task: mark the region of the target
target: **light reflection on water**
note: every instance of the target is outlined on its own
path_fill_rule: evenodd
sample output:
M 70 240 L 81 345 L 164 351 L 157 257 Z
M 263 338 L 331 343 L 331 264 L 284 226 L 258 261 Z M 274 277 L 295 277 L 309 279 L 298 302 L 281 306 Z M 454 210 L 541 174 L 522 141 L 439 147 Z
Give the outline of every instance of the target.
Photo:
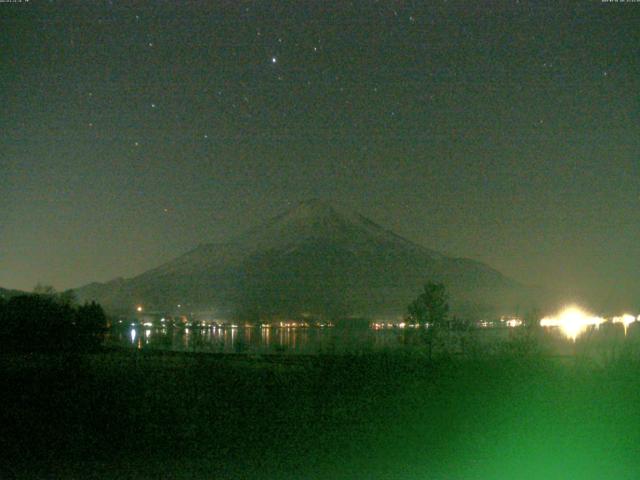
M 217 353 L 297 353 L 306 354 L 329 353 L 344 353 L 386 349 L 402 346 L 406 347 L 416 342 L 408 337 L 417 337 L 414 332 L 392 331 L 375 331 L 365 328 L 348 329 L 330 328 L 262 328 L 256 327 L 185 329 L 178 328 L 146 329 L 142 333 L 138 327 L 130 327 L 130 330 L 114 330 L 108 335 L 107 344 L 114 345 L 140 347 L 142 338 L 144 348 L 178 351 L 193 351 Z
M 420 332 L 406 329 L 334 328 L 262 328 L 258 327 L 190 328 L 149 328 L 132 327 L 113 331 L 107 337 L 107 344 L 142 349 L 220 353 L 238 353 L 337 354 L 400 350 L 425 350 L 420 338 Z M 577 339 L 579 344 L 607 348 L 619 341 L 640 343 L 640 330 L 634 335 L 635 329 L 609 323 L 605 328 L 590 330 Z M 478 329 L 464 333 L 451 332 L 447 338 L 454 343 L 474 343 L 476 347 L 491 346 L 516 337 L 523 332 L 524 327 L 512 328 Z M 568 339 L 559 329 L 542 329 L 537 338 L 550 354 L 575 354 L 575 338 Z
M 626 336 L 630 325 L 636 322 L 636 316 L 628 314 L 612 317 L 610 320 L 606 318 L 594 315 L 574 305 L 565 308 L 555 315 L 544 318 L 540 320 L 540 326 L 547 328 L 559 328 L 567 338 L 575 342 L 578 337 L 594 330 L 599 330 L 600 326 L 610 321 L 613 324 L 622 324 L 625 336 Z

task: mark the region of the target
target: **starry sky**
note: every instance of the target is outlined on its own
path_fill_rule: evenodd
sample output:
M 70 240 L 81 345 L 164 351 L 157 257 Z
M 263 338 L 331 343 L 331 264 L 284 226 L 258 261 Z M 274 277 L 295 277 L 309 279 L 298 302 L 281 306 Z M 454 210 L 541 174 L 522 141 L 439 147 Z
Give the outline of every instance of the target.
M 224 241 L 309 197 L 330 200 L 357 211 L 401 235 L 441 252 L 481 260 L 523 283 L 550 287 L 574 300 L 640 307 L 640 3 L 511 1 L 505 2 L 338 1 L 92 2 L 26 1 L 0 4 L 0 287 L 30 289 L 39 281 L 61 289 L 140 273 L 207 241 Z

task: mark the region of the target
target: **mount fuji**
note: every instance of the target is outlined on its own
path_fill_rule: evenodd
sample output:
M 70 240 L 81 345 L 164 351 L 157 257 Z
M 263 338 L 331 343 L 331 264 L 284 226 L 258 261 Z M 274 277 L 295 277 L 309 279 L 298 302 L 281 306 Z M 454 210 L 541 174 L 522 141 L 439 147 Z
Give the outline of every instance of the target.
M 511 312 L 523 302 L 524 287 L 481 262 L 463 258 L 449 257 L 403 238 L 358 214 L 319 200 L 307 201 L 228 242 L 203 244 L 175 259 L 130 279 L 118 279 L 105 283 L 93 283 L 75 290 L 81 300 L 98 300 L 108 309 L 128 310 L 139 304 L 158 310 L 175 310 L 177 305 L 189 311 L 214 311 L 230 317 L 252 319 L 292 317 L 306 314 L 333 318 L 399 315 L 405 311 L 407 304 L 419 294 L 424 283 L 430 280 L 444 282 L 450 292 L 452 311 L 462 315 L 480 315 Z

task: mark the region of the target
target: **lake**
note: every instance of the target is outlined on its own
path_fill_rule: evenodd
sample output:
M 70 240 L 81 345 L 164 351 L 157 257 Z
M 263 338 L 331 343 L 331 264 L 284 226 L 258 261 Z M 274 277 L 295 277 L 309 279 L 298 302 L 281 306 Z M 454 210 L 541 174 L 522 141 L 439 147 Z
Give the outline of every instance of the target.
M 342 354 L 393 351 L 424 351 L 425 347 L 420 338 L 420 332 L 412 329 L 391 328 L 377 329 L 362 327 L 318 327 L 298 328 L 276 327 L 265 328 L 255 327 L 232 326 L 200 328 L 149 327 L 137 326 L 113 329 L 108 336 L 106 345 L 142 349 L 217 353 L 284 354 Z M 587 331 L 575 340 L 565 336 L 556 328 L 541 329 L 536 335 L 538 344 L 546 354 L 557 355 L 593 354 L 599 356 L 615 355 L 626 349 L 640 346 L 640 330 L 634 325 L 626 333 L 620 325 L 608 325 Z M 513 345 L 525 337 L 524 327 L 498 328 L 479 328 L 466 332 L 448 332 L 444 337 L 450 351 L 461 353 L 494 351 L 512 341 Z

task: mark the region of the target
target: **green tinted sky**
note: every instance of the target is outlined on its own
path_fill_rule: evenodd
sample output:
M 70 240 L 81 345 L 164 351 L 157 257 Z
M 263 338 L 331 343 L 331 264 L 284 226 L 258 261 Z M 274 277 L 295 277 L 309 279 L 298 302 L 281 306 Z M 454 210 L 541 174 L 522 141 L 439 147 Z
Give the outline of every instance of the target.
M 0 204 L 0 286 L 30 289 L 39 280 L 62 288 L 139 273 L 204 242 L 224 240 L 308 197 L 318 197 L 342 203 L 413 240 L 448 253 L 480 259 L 524 283 L 549 284 L 573 297 L 579 294 L 639 305 L 640 225 L 640 4 L 583 2 L 275 2 L 32 2 L 0 3 Z

